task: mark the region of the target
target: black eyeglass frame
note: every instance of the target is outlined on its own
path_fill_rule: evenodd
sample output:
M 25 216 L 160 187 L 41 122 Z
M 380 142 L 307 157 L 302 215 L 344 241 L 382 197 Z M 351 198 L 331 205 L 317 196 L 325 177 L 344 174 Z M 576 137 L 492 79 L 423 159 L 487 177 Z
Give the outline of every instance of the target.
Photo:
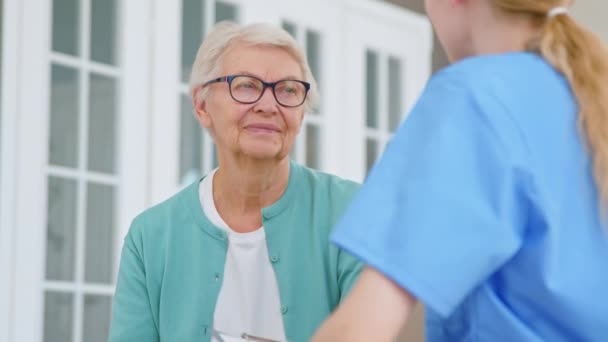
M 216 83 L 227 82 L 228 84 L 229 92 L 233 100 L 239 103 L 246 104 L 252 104 L 260 100 L 264 94 L 267 88 L 271 88 L 273 96 L 279 105 L 289 108 L 293 108 L 301 106 L 306 100 L 309 91 L 311 86 L 310 83 L 304 81 L 291 79 L 285 79 L 279 80 L 275 82 L 267 82 L 257 77 L 251 75 L 243 74 L 236 74 L 232 75 L 229 75 L 210 80 L 202 84 L 203 88 L 211 84 Z M 241 101 L 236 99 L 232 93 L 232 81 L 238 77 L 247 77 L 255 79 L 261 82 L 263 86 L 262 90 L 258 98 L 253 101 Z M 300 104 L 295 105 L 286 105 L 281 102 L 277 97 L 275 91 L 276 85 L 280 83 L 286 81 L 295 82 L 299 83 L 303 85 L 305 89 L 304 96 Z

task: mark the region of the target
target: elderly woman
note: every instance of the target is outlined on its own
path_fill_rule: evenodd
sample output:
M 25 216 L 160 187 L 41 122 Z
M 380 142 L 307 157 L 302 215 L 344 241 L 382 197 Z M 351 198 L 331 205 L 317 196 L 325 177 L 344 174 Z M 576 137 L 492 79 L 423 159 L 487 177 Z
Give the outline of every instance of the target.
M 242 336 L 263 341 L 305 341 L 346 295 L 359 273 L 360 265 L 354 258 L 329 243 L 330 229 L 339 218 L 357 188 L 356 184 L 334 176 L 314 171 L 290 161 L 289 152 L 301 127 L 305 110 L 311 108 L 315 95 L 315 83 L 304 55 L 292 37 L 280 28 L 263 24 L 242 27 L 232 23 L 221 23 L 214 28 L 200 48 L 194 64 L 190 85 L 196 115 L 201 125 L 209 130 L 216 143 L 219 167 L 165 202 L 146 211 L 135 219 L 125 239 L 113 309 L 110 341 L 198 341 L 221 340 L 221 336 Z

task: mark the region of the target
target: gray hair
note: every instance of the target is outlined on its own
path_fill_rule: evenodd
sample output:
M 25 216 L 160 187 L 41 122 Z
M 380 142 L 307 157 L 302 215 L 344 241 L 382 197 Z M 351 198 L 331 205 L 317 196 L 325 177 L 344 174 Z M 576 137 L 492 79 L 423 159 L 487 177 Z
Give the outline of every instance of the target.
M 311 111 L 317 103 L 318 95 L 317 87 L 305 54 L 296 41 L 290 34 L 281 28 L 270 24 L 260 23 L 243 26 L 230 22 L 220 22 L 214 26 L 203 42 L 199 49 L 192 68 L 189 85 L 191 96 L 195 95 L 194 91 L 205 82 L 221 76 L 222 60 L 231 47 L 237 42 L 252 46 L 270 46 L 283 49 L 294 58 L 300 67 L 305 81 L 311 84 L 310 90 L 304 105 L 304 111 Z M 198 94 L 197 102 L 204 100 L 208 93 L 208 89 L 204 88 L 196 94 Z

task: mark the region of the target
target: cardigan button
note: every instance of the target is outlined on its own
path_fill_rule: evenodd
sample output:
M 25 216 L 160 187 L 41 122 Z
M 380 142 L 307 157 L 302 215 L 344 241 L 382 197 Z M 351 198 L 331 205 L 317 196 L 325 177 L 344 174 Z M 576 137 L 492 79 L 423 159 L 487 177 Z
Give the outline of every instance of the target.
M 277 263 L 280 259 L 278 255 L 272 255 L 270 259 L 271 262 L 273 263 Z
M 288 306 L 282 306 L 281 309 L 281 313 L 284 315 L 286 315 L 288 311 Z

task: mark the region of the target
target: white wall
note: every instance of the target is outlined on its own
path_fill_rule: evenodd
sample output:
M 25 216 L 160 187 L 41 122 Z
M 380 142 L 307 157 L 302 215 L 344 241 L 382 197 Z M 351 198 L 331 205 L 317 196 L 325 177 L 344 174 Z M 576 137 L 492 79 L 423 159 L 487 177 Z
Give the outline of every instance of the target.
M 579 22 L 585 25 L 599 35 L 605 43 L 608 43 L 608 2 L 595 0 L 585 0 L 583 1 L 576 1 L 572 9 L 572 13 Z

